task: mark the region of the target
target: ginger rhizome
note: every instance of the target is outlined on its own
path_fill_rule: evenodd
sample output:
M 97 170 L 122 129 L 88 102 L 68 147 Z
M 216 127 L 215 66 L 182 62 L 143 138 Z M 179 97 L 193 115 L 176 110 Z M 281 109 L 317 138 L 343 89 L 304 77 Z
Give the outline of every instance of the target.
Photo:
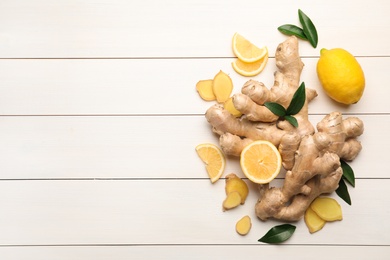
M 302 218 L 306 210 L 315 198 L 324 193 L 330 193 L 336 190 L 342 174 L 340 159 L 353 160 L 363 148 L 357 139 L 363 132 L 363 122 L 356 117 L 352 117 L 344 119 L 340 112 L 333 112 L 326 116 L 314 127 L 308 117 L 308 105 L 317 95 L 315 90 L 306 87 L 306 98 L 305 103 L 301 110 L 294 116 L 298 123 L 297 128 L 277 116 L 263 105 L 267 102 L 275 102 L 287 108 L 300 84 L 300 78 L 304 65 L 299 55 L 298 42 L 296 36 L 291 36 L 277 47 L 275 57 L 277 69 L 273 86 L 268 89 L 264 84 L 254 80 L 250 80 L 244 84 L 241 93 L 233 94 L 232 99 L 235 108 L 243 114 L 239 117 L 234 116 L 221 105 L 217 104 L 209 108 L 206 113 L 206 117 L 216 134 L 220 135 L 220 146 L 226 155 L 240 156 L 242 150 L 249 144 L 257 140 L 268 140 L 276 146 L 282 157 L 282 165 L 287 170 L 283 186 L 278 188 L 265 184 L 259 185 L 259 198 L 255 208 L 256 215 L 262 220 L 273 218 L 288 221 L 295 221 Z

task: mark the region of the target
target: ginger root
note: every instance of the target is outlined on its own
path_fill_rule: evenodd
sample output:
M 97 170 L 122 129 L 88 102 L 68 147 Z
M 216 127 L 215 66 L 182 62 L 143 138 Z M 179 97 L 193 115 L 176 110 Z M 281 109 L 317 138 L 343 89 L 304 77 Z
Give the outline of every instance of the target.
M 287 221 L 296 221 L 302 218 L 306 210 L 315 198 L 325 193 L 330 193 L 336 190 L 342 174 L 340 159 L 353 160 L 363 148 L 357 139 L 363 132 L 363 122 L 355 117 L 343 119 L 341 113 L 333 112 L 324 117 L 315 128 L 308 119 L 308 103 L 318 95 L 315 90 L 306 88 L 306 100 L 301 110 L 294 116 L 298 122 L 298 127 L 294 127 L 288 122 L 276 116 L 264 106 L 264 102 L 275 102 L 287 108 L 300 84 L 300 76 L 304 65 L 299 55 L 297 37 L 291 36 L 277 47 L 275 56 L 277 69 L 273 86 L 269 89 L 259 82 L 250 80 L 244 85 L 240 93 L 233 95 L 232 99 L 235 108 L 243 114 L 241 117 L 235 117 L 221 105 L 217 104 L 209 108 L 205 115 L 214 132 L 220 136 L 219 142 L 224 153 L 228 155 L 239 156 L 245 146 L 256 140 L 266 140 L 272 142 L 278 149 L 281 155 L 283 167 L 287 170 L 283 187 L 272 187 L 268 184 L 259 185 L 259 198 L 255 206 L 255 211 L 258 218 L 265 220 L 272 218 Z
M 214 132 L 220 135 L 220 145 L 225 154 L 230 155 L 239 156 L 243 148 L 249 143 L 255 140 L 267 140 L 273 143 L 277 148 L 280 144 L 283 146 L 289 145 L 288 138 L 283 138 L 286 133 L 300 137 L 305 135 L 314 133 L 314 128 L 308 119 L 308 103 L 317 96 L 316 91 L 306 87 L 306 101 L 302 109 L 295 117 L 300 125 L 296 128 L 286 121 L 281 120 L 268 109 L 264 105 L 265 102 L 276 102 L 287 108 L 296 90 L 298 89 L 300 81 L 300 75 L 304 65 L 301 60 L 298 51 L 298 39 L 293 36 L 278 46 L 276 53 L 276 63 L 279 71 L 275 72 L 275 79 L 274 86 L 270 89 L 266 88 L 263 84 L 253 80 L 249 80 L 243 87 L 240 93 L 235 94 L 232 96 L 234 107 L 244 115 L 239 118 L 235 117 L 221 106 L 217 104 L 209 108 L 206 112 L 206 118 L 213 128 Z M 291 157 L 295 151 L 287 150 L 281 153 L 282 157 Z

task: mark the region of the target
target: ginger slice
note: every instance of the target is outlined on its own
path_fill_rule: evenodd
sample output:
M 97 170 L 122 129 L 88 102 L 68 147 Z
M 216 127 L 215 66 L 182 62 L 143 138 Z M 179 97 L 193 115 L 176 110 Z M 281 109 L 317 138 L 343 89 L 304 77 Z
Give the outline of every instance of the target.
M 233 88 L 233 84 L 231 78 L 225 73 L 221 70 L 220 72 L 215 75 L 212 86 L 213 92 L 216 97 L 217 102 L 222 103 L 223 103 L 228 100 L 232 92 Z
M 241 235 L 244 236 L 249 233 L 250 230 L 252 225 L 251 220 L 251 218 L 247 215 L 242 218 L 236 223 L 236 232 Z
M 233 99 L 231 97 L 226 101 L 224 103 L 224 108 L 230 112 L 233 116 L 238 117 L 242 116 L 242 113 L 235 108 L 233 103 Z
M 319 197 L 314 200 L 310 206 L 313 211 L 321 218 L 326 221 L 331 221 L 342 220 L 342 212 L 340 204 L 334 199 L 333 198 L 325 197 Z
M 225 191 L 227 195 L 230 193 L 235 191 L 239 193 L 241 198 L 241 200 L 240 204 L 244 204 L 249 192 L 248 186 L 247 185 L 245 181 L 240 178 L 235 174 L 233 173 L 231 173 L 226 176 L 225 187 Z
M 310 233 L 313 233 L 318 231 L 322 229 L 326 222 L 326 221 L 321 218 L 309 207 L 306 211 L 304 217 L 305 222 L 308 228 Z
M 196 85 L 196 89 L 200 96 L 200 97 L 206 101 L 212 101 L 216 99 L 216 98 L 213 91 L 213 80 L 211 79 L 207 79 L 209 80 L 200 80 Z
M 230 193 L 229 193 L 223 203 L 223 211 L 224 211 L 235 208 L 241 204 L 241 197 L 239 193 L 240 192 L 234 191 Z

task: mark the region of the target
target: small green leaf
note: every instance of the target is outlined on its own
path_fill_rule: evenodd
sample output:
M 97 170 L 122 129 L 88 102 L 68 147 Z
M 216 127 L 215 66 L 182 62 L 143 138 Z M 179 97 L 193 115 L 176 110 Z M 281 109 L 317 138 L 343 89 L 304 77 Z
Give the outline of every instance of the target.
M 302 24 L 303 30 L 304 33 L 311 44 L 314 48 L 316 48 L 318 43 L 318 36 L 316 28 L 311 20 L 304 12 L 299 9 L 298 12 L 300 23 Z
M 280 243 L 285 241 L 289 239 L 293 234 L 295 232 L 296 226 L 289 224 L 283 224 L 281 225 L 275 226 L 270 229 L 263 237 L 258 240 L 260 242 L 272 244 L 276 243 Z
M 268 108 L 271 112 L 280 117 L 282 117 L 286 115 L 286 109 L 281 105 L 277 103 L 273 102 L 268 102 L 264 103 L 264 106 Z
M 280 32 L 286 35 L 294 35 L 304 40 L 307 40 L 307 38 L 305 34 L 304 33 L 303 29 L 295 25 L 289 24 L 284 24 L 286 25 L 279 26 L 278 29 Z
M 343 178 L 341 178 L 339 182 L 339 185 L 337 189 L 336 190 L 336 194 L 348 204 L 351 205 L 351 200 L 346 183 L 345 183 Z
M 297 114 L 301 110 L 305 103 L 306 99 L 305 83 L 303 81 L 294 94 L 290 103 L 286 111 L 286 114 L 289 115 L 293 115 Z
M 343 169 L 343 176 L 342 176 L 346 181 L 352 185 L 352 187 L 355 187 L 355 178 L 353 169 L 343 160 L 340 160 L 342 171 Z
M 286 115 L 284 118 L 292 125 L 295 127 L 298 127 L 298 122 L 296 118 L 294 116 Z

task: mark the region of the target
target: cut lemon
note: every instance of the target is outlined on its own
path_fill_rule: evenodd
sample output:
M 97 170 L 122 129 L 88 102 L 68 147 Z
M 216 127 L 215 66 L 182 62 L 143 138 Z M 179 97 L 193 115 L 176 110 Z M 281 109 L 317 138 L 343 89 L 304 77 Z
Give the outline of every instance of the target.
M 271 142 L 263 140 L 259 140 L 249 144 L 243 150 L 241 154 L 240 161 L 241 168 L 248 179 L 255 183 L 262 184 L 268 183 L 272 181 L 279 173 L 281 169 L 281 156 L 278 150 Z
M 268 52 L 268 51 L 266 47 L 259 48 L 253 44 L 245 38 L 236 32 L 233 37 L 232 45 L 234 54 L 242 61 L 244 62 L 251 63 L 257 61 L 258 61 L 264 57 Z
M 233 63 L 232 61 L 232 66 L 235 71 L 241 75 L 246 76 L 253 76 L 257 75 L 261 72 L 262 72 L 266 65 L 268 60 L 268 54 L 266 54 L 263 58 L 258 61 L 252 63 L 248 63 L 244 62 L 239 59 L 236 59 Z
M 213 183 L 220 179 L 224 171 L 226 163 L 225 157 L 223 153 L 220 149 L 220 148 L 213 144 L 207 143 L 203 144 L 201 144 L 197 146 L 196 147 L 196 151 L 199 156 L 204 163 L 205 163 L 207 172 L 212 183 Z

